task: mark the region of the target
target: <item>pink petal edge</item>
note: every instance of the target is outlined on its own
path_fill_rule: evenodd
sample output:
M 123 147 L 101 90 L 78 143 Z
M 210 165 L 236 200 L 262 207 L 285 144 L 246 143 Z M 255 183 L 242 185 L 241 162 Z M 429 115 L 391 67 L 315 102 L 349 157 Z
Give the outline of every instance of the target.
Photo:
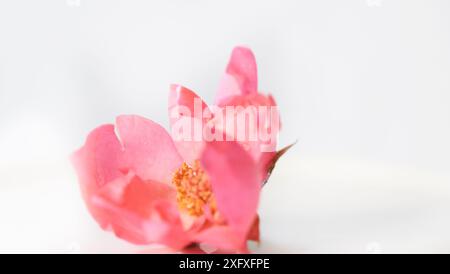
M 234 142 L 211 142 L 206 144 L 201 160 L 202 165 L 209 176 L 219 212 L 223 215 L 231 229 L 233 237 L 229 236 L 230 243 L 234 246 L 238 243 L 245 244 L 247 236 L 255 218 L 258 205 L 263 175 L 258 167 L 249 154 L 238 144 Z M 203 240 L 214 241 L 219 240 L 207 237 Z M 209 233 L 215 233 L 205 231 L 205 236 Z
M 204 125 L 208 122 L 209 118 L 204 118 L 203 113 L 210 111 L 206 103 L 194 92 L 180 85 L 172 84 L 170 88 L 168 104 L 169 116 L 171 130 L 170 132 L 179 153 L 187 163 L 192 163 L 199 158 L 204 146 L 202 136 L 195 136 L 195 127 L 199 127 L 199 133 L 201 133 Z M 190 133 L 187 134 L 189 139 L 183 138 L 178 138 L 176 132 L 176 126 L 190 128 Z M 202 113 L 197 114 L 194 107 L 197 99 Z M 182 113 L 182 108 L 189 111 L 189 115 Z
M 152 121 L 136 115 L 124 115 L 117 117 L 116 122 L 118 134 L 124 149 L 124 157 L 125 161 L 132 171 L 143 180 L 149 180 L 170 183 L 173 174 L 181 165 L 183 161 L 177 150 L 171 137 L 163 127 Z
M 216 98 L 216 104 L 221 106 L 221 101 L 229 97 L 237 95 L 244 95 L 255 94 L 258 92 L 257 81 L 257 67 L 255 57 L 253 53 L 249 48 L 240 46 L 233 49 L 226 71 L 220 83 Z

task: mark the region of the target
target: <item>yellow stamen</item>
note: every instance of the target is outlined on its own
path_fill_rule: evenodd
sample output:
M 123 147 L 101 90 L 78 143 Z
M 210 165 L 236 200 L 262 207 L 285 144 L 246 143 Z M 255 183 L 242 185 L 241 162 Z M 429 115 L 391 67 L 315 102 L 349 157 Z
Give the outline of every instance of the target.
M 185 211 L 190 215 L 195 216 L 200 216 L 204 214 L 204 208 L 208 205 L 213 215 L 216 210 L 216 205 L 209 180 L 204 170 L 200 166 L 198 159 L 192 166 L 188 165 L 187 163 L 183 163 L 181 167 L 177 170 L 173 176 L 172 181 L 177 191 L 177 201 L 179 208 Z

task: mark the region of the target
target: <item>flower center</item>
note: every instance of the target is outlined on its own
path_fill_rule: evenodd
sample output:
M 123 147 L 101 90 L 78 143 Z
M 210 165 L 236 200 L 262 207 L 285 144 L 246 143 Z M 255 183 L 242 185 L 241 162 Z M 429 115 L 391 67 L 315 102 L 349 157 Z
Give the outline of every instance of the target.
M 208 205 L 213 215 L 216 211 L 216 203 L 214 198 L 209 180 L 204 170 L 202 169 L 198 160 L 196 160 L 192 166 L 184 162 L 180 168 L 173 175 L 172 181 L 177 191 L 177 201 L 179 208 L 185 211 L 192 216 L 200 216 L 204 214 L 204 208 Z

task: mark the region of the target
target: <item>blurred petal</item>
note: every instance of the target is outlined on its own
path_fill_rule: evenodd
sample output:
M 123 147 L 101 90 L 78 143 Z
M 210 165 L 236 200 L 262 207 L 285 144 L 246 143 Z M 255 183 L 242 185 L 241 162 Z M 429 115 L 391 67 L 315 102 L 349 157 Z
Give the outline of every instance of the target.
M 195 111 L 194 110 L 195 101 L 197 100 L 201 107 L 201 111 L 208 109 L 207 105 L 196 93 L 192 91 L 187 88 L 180 85 L 173 84 L 170 86 L 169 101 L 169 112 L 172 108 L 182 106 L 186 107 L 190 110 L 191 116 L 194 116 Z M 172 120 L 171 123 L 172 125 Z
M 243 47 L 235 47 L 233 50 L 224 76 L 221 81 L 216 99 L 216 104 L 221 105 L 221 101 L 228 97 L 239 95 L 255 94 L 258 92 L 257 87 L 257 70 L 256 61 L 253 52 L 249 48 Z
M 205 102 L 196 94 L 192 91 L 180 85 L 171 85 L 169 96 L 169 116 L 171 128 L 171 134 L 178 151 L 185 161 L 191 163 L 197 159 L 198 159 L 203 147 L 202 130 L 203 126 L 209 119 L 203 117 L 203 113 L 210 111 Z M 183 132 L 183 134 L 176 132 L 176 128 L 189 128 L 190 132 Z M 198 130 L 199 136 L 196 136 L 195 130 Z
M 209 176 L 219 212 L 222 214 L 239 241 L 244 242 L 256 215 L 260 192 L 262 175 L 251 157 L 241 146 L 234 142 L 212 142 L 206 144 L 201 160 L 202 165 Z
M 76 170 L 78 177 L 82 195 L 90 212 L 98 222 L 104 223 L 102 219 L 99 217 L 100 213 L 96 207 L 91 204 L 90 198 L 102 187 L 111 181 L 115 180 L 122 177 L 124 169 L 123 160 L 123 153 L 121 145 L 114 131 L 114 125 L 104 125 L 95 129 L 89 134 L 83 147 L 71 155 L 71 160 Z
M 174 189 L 165 184 L 151 181 L 143 181 L 131 173 L 110 183 L 99 191 L 97 195 L 92 196 L 91 203 L 98 208 L 96 218 L 104 229 L 112 230 L 118 237 L 136 244 L 141 244 L 160 243 L 172 247 L 181 248 L 189 242 L 188 236 L 184 231 L 176 207 L 175 198 L 176 194 Z
M 146 229 L 148 237 L 151 242 L 163 244 L 172 248 L 181 249 L 191 244 L 191 240 L 190 231 L 185 231 L 182 224 L 177 206 L 173 202 L 169 201 L 160 201 L 155 206 L 155 211 L 157 214 L 153 215 L 152 221 L 146 223 Z
M 123 163 L 123 154 L 121 145 L 114 131 L 114 125 L 104 125 L 95 129 L 89 134 L 83 147 L 74 153 L 71 158 L 80 180 L 82 187 L 93 188 L 97 188 L 102 186 L 108 182 L 123 175 L 121 170 L 124 166 Z
M 114 181 L 113 181 L 98 191 L 97 195 L 101 196 L 104 199 L 116 204 L 118 206 L 144 218 L 149 217 L 153 209 L 153 205 L 155 201 L 167 200 L 175 202 L 176 196 L 176 192 L 174 188 L 167 184 L 151 181 L 143 181 L 138 177 L 131 173 Z
M 183 162 L 182 158 L 178 153 L 176 148 L 169 134 L 159 125 L 150 120 L 134 115 L 124 115 L 117 117 L 116 122 L 117 128 L 120 139 L 124 148 L 124 156 L 127 164 L 134 173 L 144 180 L 150 180 L 160 182 L 170 182 L 172 175 Z
M 238 116 L 240 113 L 236 107 L 241 107 L 245 108 L 249 107 L 253 108 L 254 117 L 253 124 L 247 123 L 243 129 L 245 132 L 245 136 L 250 136 L 252 134 L 258 138 L 256 140 L 252 140 L 248 137 L 247 140 L 238 140 L 241 145 L 250 153 L 255 161 L 260 161 L 264 154 L 271 154 L 276 151 L 277 141 L 279 130 L 280 132 L 281 123 L 278 110 L 275 101 L 271 95 L 255 94 L 250 95 L 229 97 L 222 101 L 222 108 L 229 106 L 235 107 L 235 114 L 236 124 L 239 123 Z M 266 115 L 260 115 L 258 107 L 263 107 L 266 111 Z M 270 137 L 267 141 L 262 138 L 262 131 L 267 133 Z M 249 111 L 249 109 L 243 109 L 243 111 Z M 239 136 L 239 131 L 235 133 Z M 265 120 L 261 120 L 262 116 Z
M 190 244 L 189 234 L 185 233 L 180 223 L 174 223 L 168 222 L 158 217 L 158 211 L 148 220 L 134 214 L 126 210 L 98 197 L 93 197 L 93 204 L 102 209 L 103 216 L 112 222 L 108 225 L 103 227 L 105 229 L 112 230 L 116 236 L 127 241 L 135 244 L 144 245 L 156 243 L 165 245 L 176 249 L 180 249 Z M 163 211 L 173 211 L 173 209 L 169 207 L 164 206 L 159 208 Z

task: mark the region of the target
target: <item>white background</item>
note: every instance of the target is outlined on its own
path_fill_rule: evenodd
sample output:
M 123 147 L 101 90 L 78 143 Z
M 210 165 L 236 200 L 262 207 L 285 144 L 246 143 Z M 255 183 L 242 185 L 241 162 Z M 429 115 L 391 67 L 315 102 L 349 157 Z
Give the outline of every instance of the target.
M 0 0 L 0 252 L 141 252 L 145 248 L 129 245 L 100 230 L 86 211 L 78 190 L 75 174 L 68 160 L 70 153 L 82 145 L 88 132 L 100 124 L 113 122 L 118 114 L 140 114 L 167 126 L 167 92 L 170 83 L 180 83 L 194 90 L 211 104 L 232 48 L 236 45 L 248 45 L 254 50 L 258 62 L 260 91 L 273 93 L 280 107 L 283 124 L 280 144 L 298 143 L 280 162 L 263 194 L 260 210 L 262 218 L 262 245 L 253 249 L 257 252 L 387 252 L 450 252 L 450 2 L 446 0 L 408 0 L 228 1 L 184 0 L 171 1 L 53 0 Z

